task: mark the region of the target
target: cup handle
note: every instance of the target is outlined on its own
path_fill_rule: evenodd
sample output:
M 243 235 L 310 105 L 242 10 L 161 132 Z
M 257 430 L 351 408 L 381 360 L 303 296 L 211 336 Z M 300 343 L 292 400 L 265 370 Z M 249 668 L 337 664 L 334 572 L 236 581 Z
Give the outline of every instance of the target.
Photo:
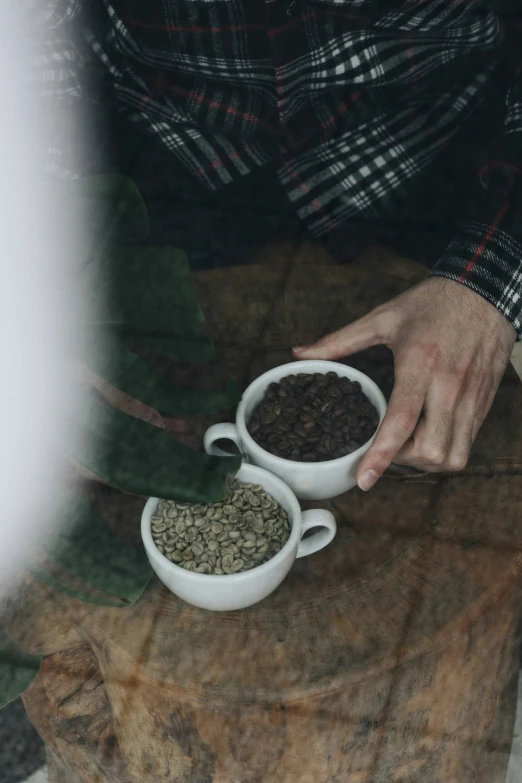
M 204 436 L 204 449 L 207 454 L 222 457 L 229 457 L 234 455 L 221 449 L 215 445 L 215 441 L 225 439 L 233 441 L 238 448 L 241 454 L 243 454 L 243 449 L 236 426 L 230 423 L 220 423 L 210 426 Z
M 337 528 L 335 518 L 332 513 L 324 509 L 313 509 L 303 512 L 301 533 L 302 535 L 308 530 L 315 527 L 321 527 L 324 529 L 305 539 L 300 541 L 297 552 L 297 558 L 307 556 L 312 554 L 327 546 L 332 541 L 336 534 Z

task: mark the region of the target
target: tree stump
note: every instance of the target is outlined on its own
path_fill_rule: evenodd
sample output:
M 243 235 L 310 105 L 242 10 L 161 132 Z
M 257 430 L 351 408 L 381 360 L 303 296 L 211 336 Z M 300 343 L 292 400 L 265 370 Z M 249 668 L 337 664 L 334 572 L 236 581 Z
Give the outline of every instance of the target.
M 39 676 L 24 697 L 26 707 L 49 752 L 52 783 L 380 783 L 504 783 L 513 727 L 519 662 L 522 550 L 522 387 L 510 367 L 475 446 L 469 466 L 462 474 L 388 476 L 366 495 L 356 489 L 324 505 L 336 515 L 339 533 L 332 546 L 296 563 L 283 585 L 268 600 L 241 612 L 213 614 L 191 607 L 176 598 L 154 580 L 136 605 L 123 609 L 95 607 L 64 598 L 28 578 L 22 608 L 8 632 L 26 649 L 46 655 Z M 220 370 L 234 374 L 243 387 L 269 366 L 290 359 L 290 346 L 311 340 L 354 319 L 418 281 L 424 273 L 405 260 L 376 254 L 346 267 L 271 262 L 198 275 L 199 299 L 217 348 Z M 388 395 L 392 384 L 392 357 L 386 349 L 373 349 L 349 360 L 374 378 Z M 124 524 L 136 533 L 143 501 L 127 502 Z M 178 367 L 177 377 L 188 378 L 195 370 Z M 193 422 L 201 434 L 208 421 Z

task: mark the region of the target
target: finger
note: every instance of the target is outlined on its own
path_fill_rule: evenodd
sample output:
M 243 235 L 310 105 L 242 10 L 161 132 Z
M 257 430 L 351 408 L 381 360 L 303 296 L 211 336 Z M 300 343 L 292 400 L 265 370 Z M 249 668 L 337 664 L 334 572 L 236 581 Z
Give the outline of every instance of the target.
M 439 414 L 437 429 L 441 432 L 445 430 L 445 437 L 441 436 L 438 441 L 432 440 L 426 425 L 419 425 L 414 434 L 412 441 L 401 448 L 394 461 L 399 465 L 411 467 L 423 472 L 433 472 L 449 470 L 446 464 L 449 457 L 452 439 L 453 425 L 453 412 Z
M 474 435 L 477 418 L 477 402 L 475 396 L 470 395 L 460 403 L 455 412 L 452 444 L 445 465 L 446 470 L 454 472 L 458 472 L 464 469 L 467 465 L 474 440 Z
M 474 443 L 479 431 L 488 415 L 494 400 L 498 386 L 498 384 L 491 389 L 487 395 L 484 395 L 484 399 L 478 407 L 473 425 L 472 438 L 472 443 Z
M 338 331 L 332 333 L 313 344 L 308 346 L 296 347 L 293 350 L 295 357 L 301 359 L 338 359 L 365 349 L 386 342 L 382 330 L 382 315 L 373 312 Z
M 475 385 L 467 400 L 463 400 L 462 405 L 462 422 L 459 426 L 462 432 L 460 439 L 461 443 L 463 439 L 468 441 L 468 458 L 479 431 L 488 415 L 494 400 L 500 381 L 498 378 L 494 378 L 489 384 L 482 383 L 479 388 L 479 392 L 478 397 Z M 455 451 L 456 456 L 452 463 L 458 466 L 458 441 L 452 451 Z M 458 470 L 458 467 L 453 467 L 452 470 Z
M 465 409 L 454 414 L 450 445 L 442 446 L 440 451 L 434 451 L 433 446 L 429 445 L 429 437 L 422 433 L 415 437 L 415 443 L 406 445 L 399 453 L 396 458 L 397 464 L 416 468 L 424 472 L 459 472 L 466 467 L 477 429 L 477 423 L 472 411 Z M 426 447 L 421 443 L 426 440 L 428 444 Z
M 415 429 L 411 443 L 407 443 L 396 456 L 395 463 L 403 465 L 407 465 L 428 472 L 443 470 L 448 470 L 448 459 L 451 451 L 454 434 L 454 424 L 455 412 L 458 407 L 461 391 L 459 386 L 451 379 L 438 376 L 431 382 L 427 391 L 424 410 L 424 416 Z
M 357 472 L 357 482 L 359 487 L 365 491 L 371 488 L 395 459 L 397 454 L 412 434 L 418 422 L 423 406 L 429 382 L 429 375 L 423 366 L 419 367 L 415 360 L 402 367 L 396 367 L 396 379 L 395 384 L 386 415 L 369 450 L 363 458 Z

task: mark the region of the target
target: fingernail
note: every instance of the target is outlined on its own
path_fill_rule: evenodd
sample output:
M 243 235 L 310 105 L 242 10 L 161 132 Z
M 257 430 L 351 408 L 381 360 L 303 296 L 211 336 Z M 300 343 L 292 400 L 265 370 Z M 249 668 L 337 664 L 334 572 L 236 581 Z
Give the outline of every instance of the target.
M 310 346 L 306 346 L 307 345 L 303 346 L 294 347 L 293 350 L 293 351 L 297 353 L 305 350 Z
M 358 486 L 361 490 L 366 491 L 370 490 L 374 486 L 378 479 L 379 475 L 374 469 L 370 469 L 363 474 L 360 478 L 358 482 Z

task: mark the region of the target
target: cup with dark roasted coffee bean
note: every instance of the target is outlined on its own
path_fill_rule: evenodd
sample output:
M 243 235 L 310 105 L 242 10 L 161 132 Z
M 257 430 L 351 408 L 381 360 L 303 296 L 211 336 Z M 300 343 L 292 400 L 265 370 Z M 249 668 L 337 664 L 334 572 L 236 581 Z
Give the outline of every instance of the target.
M 205 448 L 208 453 L 229 456 L 215 444 L 218 440 L 229 439 L 237 445 L 245 460 L 272 472 L 284 480 L 301 500 L 314 500 L 335 497 L 354 487 L 357 468 L 374 438 L 386 411 L 386 401 L 381 391 L 369 377 L 357 370 L 344 364 L 317 360 L 292 362 L 270 370 L 255 380 L 246 390 L 238 407 L 235 424 L 225 423 L 211 426 L 205 436 Z

